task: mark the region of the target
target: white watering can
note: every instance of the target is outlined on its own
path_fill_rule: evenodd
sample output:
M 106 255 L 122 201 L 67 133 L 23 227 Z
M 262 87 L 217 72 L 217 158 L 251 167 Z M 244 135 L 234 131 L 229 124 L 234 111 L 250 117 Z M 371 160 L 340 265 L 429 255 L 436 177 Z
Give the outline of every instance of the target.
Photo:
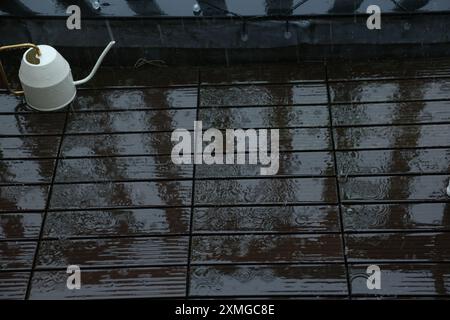
M 19 71 L 19 79 L 24 91 L 15 91 L 10 86 L 5 73 L 0 63 L 0 75 L 3 81 L 11 92 L 16 95 L 24 95 L 27 104 L 34 109 L 41 111 L 53 111 L 64 107 L 70 103 L 76 97 L 76 86 L 85 83 L 91 79 L 97 71 L 105 56 L 116 41 L 111 41 L 104 50 L 89 75 L 82 80 L 74 81 L 72 75 L 70 65 L 58 51 L 52 47 L 47 45 L 22 44 L 0 47 L 0 51 L 11 49 L 24 48 L 29 48 L 23 55 Z

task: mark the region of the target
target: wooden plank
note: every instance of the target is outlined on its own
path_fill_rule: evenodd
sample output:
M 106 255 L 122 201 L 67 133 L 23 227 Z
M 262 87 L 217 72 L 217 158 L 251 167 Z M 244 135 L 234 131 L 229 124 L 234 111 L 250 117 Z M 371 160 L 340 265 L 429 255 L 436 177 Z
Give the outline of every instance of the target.
M 150 89 L 132 89 L 110 90 L 80 90 L 72 106 L 72 110 L 77 111 L 109 111 L 134 109 L 139 110 L 185 108 L 195 108 L 197 104 L 197 88 L 154 88 Z
M 450 147 L 450 125 L 444 124 L 442 125 L 425 125 L 419 126 L 415 125 L 405 126 L 393 126 L 361 127 L 340 128 L 334 129 L 336 139 L 335 143 L 337 149 L 381 148 L 405 148 L 428 147 Z
M 150 157 L 115 157 L 93 158 L 71 159 L 65 159 L 59 160 L 55 181 L 58 182 L 72 182 L 107 181 L 115 181 L 139 179 L 137 180 L 148 179 L 156 180 L 161 179 L 171 179 L 192 178 L 193 172 L 193 165 L 175 165 L 169 156 L 154 156 Z
M 23 241 L 19 242 L 13 241 L 0 241 L 0 270 L 4 271 L 10 269 L 30 269 L 32 265 L 37 242 L 33 241 Z
M 26 113 L 24 114 L 0 115 L 0 136 L 9 135 L 41 135 L 62 134 L 65 118 L 65 113 L 56 113 L 52 114 L 46 113 Z
M 0 138 L 0 159 L 14 158 L 27 159 L 50 157 L 56 157 L 60 138 L 55 136 L 30 136 L 26 137 L 20 137 Z
M 48 212 L 43 234 L 44 238 L 53 237 L 59 238 L 68 237 L 83 237 L 128 236 L 162 234 L 174 234 L 189 233 L 190 208 L 165 208 L 163 209 L 119 209 L 96 211 L 54 212 Z
M 42 220 L 42 213 L 5 213 L 0 215 L 0 239 L 4 239 L 8 240 L 15 239 L 37 239 L 39 236 Z
M 309 127 L 315 127 L 320 126 L 325 127 L 329 125 L 329 114 L 327 106 L 312 105 L 314 106 L 287 106 L 265 107 L 209 108 L 200 109 L 198 119 L 202 121 L 205 128 L 212 127 L 221 129 L 234 128 L 286 128 Z
M 437 201 L 448 201 L 448 196 L 446 190 L 449 181 L 447 176 L 442 176 L 438 175 L 428 176 L 413 176 L 371 177 L 360 177 L 350 178 L 340 183 L 341 191 L 341 197 L 342 201 L 396 201 L 413 200 L 428 201 L 432 200 Z
M 240 232 L 322 232 L 326 231 L 333 232 L 339 232 L 339 223 L 338 210 L 336 206 L 285 206 L 281 207 L 245 207 L 195 208 L 193 215 L 193 233 L 210 233 L 215 234 L 219 233 Z
M 99 239 L 85 240 L 46 240 L 41 242 L 36 268 L 67 268 L 68 265 L 79 265 L 80 268 L 87 267 L 101 267 L 128 266 L 134 265 L 135 266 L 187 264 L 188 248 L 188 237 L 174 236 L 170 237 L 132 238 Z
M 50 206 L 51 209 L 79 209 L 121 207 L 148 206 L 185 206 L 190 205 L 191 199 L 191 192 L 192 182 L 188 181 L 172 181 L 162 182 L 144 182 L 122 183 L 105 183 L 83 184 L 54 185 Z
M 336 126 L 369 125 L 398 124 L 416 124 L 425 123 L 450 122 L 450 101 L 418 101 L 416 102 L 378 103 L 377 104 L 363 103 L 336 105 L 332 105 L 333 123 Z
M 331 141 L 330 130 L 327 128 L 298 128 L 294 129 L 279 129 L 279 151 L 312 151 L 331 150 Z M 246 151 L 251 152 L 255 152 L 257 148 L 249 148 L 246 142 Z M 225 145 L 226 142 L 226 134 L 225 130 L 221 130 Z M 202 145 L 203 149 L 211 142 L 203 142 Z M 268 129 L 267 135 L 270 140 L 270 131 Z M 269 144 L 266 145 L 270 148 Z M 236 149 L 236 142 L 235 147 Z
M 299 129 L 280 129 L 279 134 L 279 151 L 291 151 L 320 150 L 331 150 L 331 140 L 330 133 L 329 129 L 323 128 L 301 128 Z
M 258 263 L 296 263 L 319 262 L 343 262 L 342 249 L 342 243 L 340 235 L 336 234 L 328 234 L 318 235 L 248 235 L 194 236 L 192 240 L 192 245 L 191 264 L 198 264 Z
M 84 87 L 97 87 L 144 86 L 153 86 L 158 87 L 162 86 L 191 85 L 196 85 L 198 82 L 198 72 L 197 68 L 190 66 L 170 66 L 170 68 L 153 68 L 150 66 L 143 66 L 139 68 L 135 68 L 128 66 L 103 66 L 98 71 L 93 79 L 85 84 Z M 74 67 L 73 73 L 75 79 L 84 77 L 86 73 L 86 66 Z M 148 76 L 150 72 L 152 76 Z M 79 76 L 77 78 L 77 72 Z
M 239 86 L 205 87 L 200 90 L 200 106 L 226 106 L 230 107 L 241 106 L 284 105 L 303 104 L 327 104 L 327 92 L 325 84 L 295 84 L 291 85 L 261 85 Z
M 25 296 L 27 288 L 28 281 L 30 276 L 29 272 L 0 272 L 0 300 L 21 300 L 25 299 Z
M 346 82 L 332 83 L 330 86 L 331 102 L 381 102 L 394 101 L 417 100 L 444 99 L 448 99 L 448 94 L 450 87 L 450 79 L 417 79 L 415 80 L 400 80 L 378 81 L 368 81 Z
M 149 134 L 118 134 L 98 135 L 76 136 L 66 136 L 63 141 L 62 148 L 62 154 L 64 157 L 73 156 L 77 157 L 100 156 L 109 156 L 135 154 L 170 154 L 172 145 L 170 132 L 158 132 Z
M 366 278 L 359 276 L 367 271 L 367 265 L 350 265 L 350 273 L 352 277 L 352 295 L 380 295 L 411 296 L 422 295 L 427 296 L 444 295 L 448 295 L 450 291 L 450 264 L 415 264 L 403 264 L 399 265 L 391 264 L 380 264 L 381 278 L 381 288 L 378 290 L 368 290 L 366 283 Z
M 318 176 L 322 175 L 327 176 L 334 174 L 334 166 L 333 157 L 330 152 L 291 152 L 287 153 L 281 153 L 279 156 L 279 169 L 275 176 Z M 201 164 L 196 166 L 196 178 L 223 178 L 230 177 L 234 178 L 241 177 L 254 177 L 260 175 L 260 171 L 261 165 L 257 164 L 233 164 L 213 165 Z
M 20 98 L 5 92 L 6 93 L 0 93 L 0 105 L 2 106 L 0 110 L 0 114 L 5 113 L 24 112 L 28 112 L 30 113 L 34 111 L 22 102 L 24 101 Z
M 450 60 L 447 58 L 429 58 L 425 59 L 392 60 L 368 61 L 351 61 L 351 63 L 331 62 L 328 66 L 328 74 L 330 80 L 361 80 L 385 78 L 406 78 L 427 77 L 450 76 Z
M 21 183 L 50 183 L 52 179 L 53 172 L 55 161 L 53 160 L 0 160 L 0 184 Z
M 98 270 L 82 270 L 82 285 L 81 290 L 68 290 L 66 284 L 68 274 L 64 271 L 38 271 L 34 273 L 31 286 L 30 299 L 35 299 L 39 300 L 48 299 L 105 299 L 167 297 L 183 297 L 185 293 L 186 279 L 186 267 L 166 267 L 162 268 L 154 267 L 152 268 L 129 268 Z
M 256 84 L 271 83 L 287 83 L 299 81 L 325 81 L 325 71 L 324 64 L 320 62 L 307 62 L 294 65 L 278 63 L 265 63 L 260 65 L 230 66 L 226 68 L 217 68 L 217 66 L 210 67 L 208 66 L 200 68 L 201 74 L 201 78 L 202 84 L 244 84 L 252 83 Z
M 269 204 L 308 203 L 314 202 L 335 203 L 337 198 L 336 191 L 335 178 L 301 178 L 299 179 L 256 179 L 240 180 L 236 179 L 218 180 L 203 180 L 195 182 L 195 203 L 197 206 L 206 205 L 236 205 Z
M 434 230 L 438 231 L 445 230 L 450 230 L 450 203 L 422 203 L 420 204 L 406 204 L 360 205 L 349 205 L 343 206 L 342 214 L 343 212 L 344 227 L 346 231 L 367 231 L 371 230 L 378 231 L 402 231 L 409 230 L 413 231 L 428 230 Z
M 346 235 L 347 254 L 349 262 L 378 261 L 398 261 L 425 262 L 450 261 L 450 233 L 435 232 L 433 233 L 388 233 L 378 234 L 352 234 Z
M 225 266 L 193 266 L 191 270 L 190 292 L 191 296 L 256 296 L 267 295 L 272 296 L 305 295 L 312 295 L 316 296 L 327 295 L 343 295 L 347 294 L 347 286 L 346 282 L 345 269 L 343 265 L 310 265 L 306 266 L 292 265 L 287 266 L 279 265 L 240 266 L 230 265 Z
M 450 172 L 450 149 L 412 149 L 410 150 L 374 150 L 341 152 L 336 152 L 338 170 L 340 175 L 360 175 L 383 174 L 426 174 L 430 173 L 434 174 L 439 173 L 445 174 Z
M 112 133 L 149 131 L 153 132 L 164 131 L 171 131 L 180 128 L 193 129 L 194 121 L 196 117 L 196 113 L 195 109 L 185 109 L 181 110 L 164 110 L 142 111 L 128 111 L 106 112 L 70 113 L 66 131 L 68 134 L 79 133 Z
M 45 208 L 48 194 L 48 190 L 49 186 L 0 186 L 0 212 L 4 212 L 20 210 L 42 210 Z
M 62 147 L 62 153 L 64 157 L 114 156 L 119 155 L 170 155 L 175 143 L 171 141 L 171 132 L 154 132 L 156 133 L 134 134 L 120 134 L 98 135 L 76 136 L 65 136 Z M 279 134 L 280 138 L 279 143 L 279 151 L 328 150 L 331 148 L 331 142 L 329 129 L 325 128 L 302 128 L 298 129 L 280 129 Z M 210 142 L 203 142 L 203 148 L 207 146 Z M 191 143 L 195 139 L 191 136 Z

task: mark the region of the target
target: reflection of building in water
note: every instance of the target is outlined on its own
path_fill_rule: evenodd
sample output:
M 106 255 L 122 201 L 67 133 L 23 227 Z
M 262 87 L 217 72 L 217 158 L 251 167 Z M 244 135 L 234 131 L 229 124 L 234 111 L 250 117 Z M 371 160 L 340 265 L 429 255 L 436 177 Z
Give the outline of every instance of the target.
M 101 14 L 101 11 L 95 9 L 90 0 L 78 1 L 76 3 L 72 0 L 56 0 L 55 2 L 58 7 L 64 12 L 65 12 L 68 7 L 75 4 L 78 6 L 80 7 L 81 14 L 84 15 L 97 15 Z
M 163 15 L 167 14 L 163 12 L 157 2 L 158 1 L 152 0 L 144 0 L 146 1 L 138 0 L 126 0 L 127 3 L 130 9 L 139 15 Z
M 226 15 L 228 11 L 227 8 L 226 1 L 224 0 L 198 0 L 198 4 L 200 5 L 202 13 L 205 16 L 213 16 Z
M 8 0 L 6 1 L 0 1 L 0 10 L 6 13 L 13 15 L 18 15 L 25 16 L 32 15 L 35 13 L 34 12 L 24 5 L 21 1 L 15 0 Z
M 331 13 L 352 13 L 358 10 L 364 0 L 335 0 L 333 6 L 329 11 Z
M 266 11 L 267 15 L 292 15 L 293 1 L 294 0 L 267 0 L 265 1 Z
M 409 10 L 417 10 L 423 7 L 429 3 L 429 0 L 397 0 L 398 4 L 403 8 Z M 401 8 L 397 8 L 397 10 L 401 10 Z

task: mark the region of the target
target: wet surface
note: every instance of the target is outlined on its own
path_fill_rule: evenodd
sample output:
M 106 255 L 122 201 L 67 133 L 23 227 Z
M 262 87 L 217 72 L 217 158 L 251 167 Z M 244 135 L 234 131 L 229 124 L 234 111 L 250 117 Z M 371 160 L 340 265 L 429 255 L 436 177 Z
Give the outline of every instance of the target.
M 150 297 L 256 297 L 260 296 L 361 298 L 411 296 L 450 296 L 450 206 L 446 189 L 449 180 L 450 140 L 450 104 L 449 61 L 441 59 L 425 63 L 416 61 L 324 64 L 314 63 L 254 65 L 231 67 L 167 68 L 153 69 L 101 68 L 97 77 L 80 91 L 70 107 L 54 113 L 37 113 L 26 107 L 22 100 L 0 92 L 0 291 L 0 298 L 19 299 L 73 298 L 78 299 Z M 276 176 L 260 176 L 260 165 L 215 165 L 197 164 L 175 165 L 170 158 L 172 148 L 171 131 L 183 127 L 192 133 L 194 120 L 202 120 L 204 130 L 213 126 L 223 132 L 228 128 L 280 129 L 280 165 Z M 375 292 L 366 288 L 365 270 L 369 264 L 381 265 L 383 290 Z M 77 263 L 82 269 L 82 290 L 67 290 L 66 266 Z
M 400 265 L 384 264 L 380 266 L 384 271 L 387 282 L 386 287 L 381 287 L 381 294 L 388 294 L 412 296 L 419 294 L 421 295 L 432 296 L 438 295 L 447 296 L 450 289 L 450 283 L 449 264 L 418 264 L 404 264 Z M 364 274 L 367 265 L 352 265 L 350 270 L 352 277 L 352 288 L 355 295 L 364 295 L 370 293 L 365 284 L 367 279 L 359 275 Z
M 235 266 L 209 266 L 193 267 L 191 277 L 190 290 L 193 296 L 229 296 L 233 297 L 238 296 L 259 296 L 326 295 L 347 295 L 347 287 L 345 275 L 345 267 L 342 265 L 335 264 L 333 265 L 310 265 L 306 266 L 296 265 L 276 265 L 270 266 L 266 265 L 252 266 L 239 265 Z
M 131 268 L 92 270 L 83 271 L 83 290 L 67 290 L 66 283 L 67 279 L 67 275 L 65 271 L 39 271 L 35 272 L 32 280 L 30 299 L 84 299 L 129 298 L 131 293 L 133 297 L 183 297 L 186 290 L 186 267 L 153 267 L 149 268 Z
M 205 208 L 195 208 L 193 215 L 193 233 L 209 233 L 213 234 L 222 233 L 243 233 L 247 232 L 256 233 L 261 232 L 272 233 L 279 233 L 300 232 L 307 230 L 310 232 L 339 232 L 339 221 L 338 210 L 336 206 L 287 206 L 283 207 L 239 207 Z

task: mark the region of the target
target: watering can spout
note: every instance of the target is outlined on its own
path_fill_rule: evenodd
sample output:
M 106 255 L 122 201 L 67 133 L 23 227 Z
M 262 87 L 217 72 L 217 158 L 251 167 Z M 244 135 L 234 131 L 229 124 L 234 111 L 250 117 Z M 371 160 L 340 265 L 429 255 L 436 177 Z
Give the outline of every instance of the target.
M 75 86 L 86 83 L 87 82 L 92 79 L 93 75 L 94 76 L 102 62 L 104 58 L 111 48 L 115 43 L 115 41 L 111 41 L 103 51 L 93 68 L 88 76 L 83 79 L 76 81 L 74 81 Z

